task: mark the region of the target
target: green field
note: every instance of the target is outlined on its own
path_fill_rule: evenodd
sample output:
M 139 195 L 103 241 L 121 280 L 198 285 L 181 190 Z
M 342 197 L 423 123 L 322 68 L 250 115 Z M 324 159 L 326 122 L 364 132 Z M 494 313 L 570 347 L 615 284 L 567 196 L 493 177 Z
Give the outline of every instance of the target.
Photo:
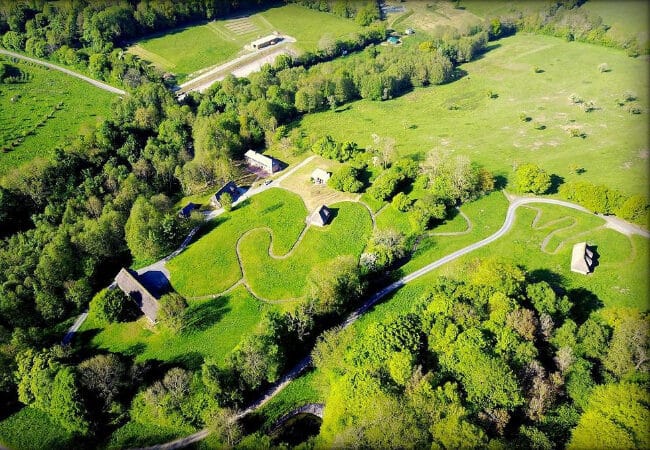
M 326 227 L 321 228 L 313 226 L 309 227 L 302 240 L 287 259 L 276 259 L 269 256 L 270 235 L 266 229 L 255 230 L 241 240 L 240 251 L 247 282 L 255 293 L 266 299 L 277 300 L 304 296 L 305 281 L 312 268 L 341 255 L 352 255 L 357 259 L 364 248 L 372 230 L 372 223 L 368 210 L 359 203 L 345 202 L 331 205 L 331 209 L 336 215 Z
M 243 277 L 237 261 L 236 245 L 239 238 L 248 231 L 260 227 L 267 227 L 273 230 L 273 241 L 272 250 L 274 254 L 283 254 L 289 251 L 298 238 L 304 227 L 304 222 L 308 212 L 299 196 L 280 189 L 271 189 L 241 204 L 230 213 L 220 217 L 207 226 L 215 227 L 195 242 L 179 255 L 167 263 L 171 276 L 171 283 L 176 291 L 188 298 L 215 294 L 226 290 Z
M 648 45 L 648 22 L 650 10 L 649 2 L 632 0 L 618 0 L 614 2 L 605 0 L 590 0 L 580 7 L 586 10 L 601 17 L 604 23 L 609 26 L 607 36 L 611 37 L 618 41 L 622 41 L 631 36 L 636 37 L 641 49 Z
M 197 71 L 226 62 L 244 50 L 245 45 L 258 38 L 276 31 L 293 37 L 298 41 L 292 46 L 298 51 L 313 51 L 317 49 L 320 39 L 327 35 L 333 38 L 344 36 L 360 31 L 361 27 L 353 21 L 340 18 L 332 14 L 319 12 L 297 5 L 291 4 L 266 10 L 234 19 L 226 19 L 214 21 L 201 25 L 190 26 L 140 40 L 129 47 L 128 51 L 139 56 L 166 71 L 174 73 L 180 82 L 197 75 Z
M 6 419 L 0 422 L 0 446 L 5 446 L 11 449 L 50 450 L 66 449 L 75 447 L 73 436 L 69 434 L 59 425 L 51 421 L 48 415 L 43 413 L 36 409 L 29 407 L 24 407 L 18 412 L 10 416 Z
M 24 62 L 14 62 L 0 57 L 0 62 L 8 63 L 29 75 L 28 81 L 11 84 L 0 84 L 0 176 L 21 165 L 37 157 L 49 158 L 53 153 L 54 148 L 64 144 L 68 138 L 75 136 L 82 128 L 93 126 L 109 113 L 111 103 L 116 96 L 68 75 L 36 65 Z
M 135 356 L 138 361 L 153 359 L 178 363 L 188 367 L 197 368 L 207 356 L 215 358 L 218 362 L 224 362 L 225 358 L 240 341 L 244 337 L 253 331 L 258 323 L 263 310 L 274 307 L 260 302 L 253 297 L 243 287 L 239 287 L 220 298 L 188 301 L 189 305 L 185 327 L 179 335 L 173 335 L 159 327 L 153 327 L 145 318 L 132 322 L 101 325 L 91 316 L 83 325 L 78 341 L 95 348 L 108 350 L 112 352 Z
M 433 149 L 466 156 L 499 175 L 510 176 L 516 163 L 534 162 L 567 181 L 585 180 L 619 189 L 627 193 L 646 193 L 648 169 L 648 65 L 645 60 L 628 58 L 622 51 L 579 43 L 568 43 L 556 38 L 523 34 L 499 40 L 485 56 L 460 68 L 467 74 L 459 80 L 442 86 L 418 89 L 402 97 L 385 102 L 357 101 L 341 112 L 330 111 L 304 116 L 299 124 L 304 130 L 317 136 L 329 134 L 338 140 L 353 140 L 363 147 L 372 144 L 372 133 L 395 138 L 399 154 L 420 156 Z M 632 115 L 615 103 L 627 90 L 634 93 L 644 113 Z M 573 92 L 586 101 L 593 100 L 596 106 L 594 111 L 586 112 L 568 99 Z M 572 127 L 586 133 L 585 139 L 568 135 Z M 600 73 L 597 67 L 606 62 L 612 71 Z M 571 169 L 572 164 L 585 170 L 582 175 L 575 174 Z M 488 89 L 499 95 L 496 99 L 487 98 Z M 522 113 L 531 118 L 528 123 L 519 119 Z M 545 72 L 535 74 L 535 66 Z M 545 129 L 535 129 L 536 125 L 543 125 Z

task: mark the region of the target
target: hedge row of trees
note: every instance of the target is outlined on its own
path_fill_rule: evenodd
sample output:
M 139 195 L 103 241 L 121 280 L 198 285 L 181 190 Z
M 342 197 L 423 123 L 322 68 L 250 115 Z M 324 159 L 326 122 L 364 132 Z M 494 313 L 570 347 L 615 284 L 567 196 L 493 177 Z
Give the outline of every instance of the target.
M 413 305 L 409 313 L 394 314 L 376 323 L 369 323 L 362 333 L 353 329 L 327 332 L 321 337 L 313 353 L 314 360 L 328 386 L 324 418 L 320 435 L 311 443 L 318 446 L 384 448 L 425 447 L 443 448 L 494 447 L 551 448 L 617 447 L 624 443 L 632 448 L 650 445 L 650 438 L 645 421 L 650 415 L 648 394 L 645 388 L 650 370 L 648 362 L 648 317 L 637 310 L 616 310 L 607 316 L 590 311 L 584 291 L 567 291 L 543 281 L 537 281 L 520 269 L 495 259 L 472 262 L 466 271 L 468 282 L 441 280 L 433 284 Z
M 649 53 L 648 41 L 639 42 L 637 36 L 632 34 L 616 37 L 607 33 L 609 26 L 604 23 L 601 17 L 580 7 L 585 1 L 566 0 L 550 2 L 538 11 L 531 13 L 525 13 L 513 7 L 508 13 L 495 18 L 490 21 L 490 36 L 496 38 L 510 34 L 515 30 L 545 34 L 563 38 L 569 41 L 577 41 L 624 49 L 632 57 Z

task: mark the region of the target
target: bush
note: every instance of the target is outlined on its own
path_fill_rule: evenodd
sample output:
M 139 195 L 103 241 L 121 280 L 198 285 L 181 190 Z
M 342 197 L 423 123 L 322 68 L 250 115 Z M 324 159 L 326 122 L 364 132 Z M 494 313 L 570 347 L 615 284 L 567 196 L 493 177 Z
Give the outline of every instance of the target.
M 90 303 L 89 308 L 90 312 L 100 321 L 104 323 L 113 323 L 122 320 L 125 309 L 125 302 L 129 300 L 126 295 L 118 288 L 112 289 L 104 289 L 97 294 Z
M 400 193 L 396 194 L 391 203 L 394 208 L 402 212 L 406 212 L 410 210 L 413 202 L 411 198 L 403 192 L 398 192 Z
M 329 180 L 328 185 L 334 189 L 344 192 L 348 192 L 355 193 L 360 192 L 363 188 L 363 183 L 358 179 L 359 175 L 359 170 L 347 164 L 342 166 L 339 170 L 335 172 Z
M 171 293 L 165 295 L 160 299 L 159 304 L 158 320 L 174 333 L 180 332 L 184 325 L 185 316 L 188 305 L 185 299 L 177 293 Z
M 538 166 L 532 163 L 530 164 L 525 164 L 518 167 L 515 173 L 515 189 L 522 193 L 544 194 L 551 188 L 551 178 L 549 174 Z

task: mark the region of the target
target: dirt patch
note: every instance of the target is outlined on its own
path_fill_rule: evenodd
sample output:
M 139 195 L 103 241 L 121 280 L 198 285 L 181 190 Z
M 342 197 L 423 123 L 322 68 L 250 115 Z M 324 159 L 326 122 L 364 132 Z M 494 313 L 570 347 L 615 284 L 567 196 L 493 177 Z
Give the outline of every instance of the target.
M 356 201 L 358 195 L 354 194 L 339 192 L 325 185 L 314 184 L 311 180 L 310 175 L 317 167 L 333 173 L 341 164 L 320 157 L 316 157 L 302 168 L 280 182 L 279 186 L 297 194 L 302 198 L 308 210 L 311 211 L 323 204 L 329 205 L 343 201 Z

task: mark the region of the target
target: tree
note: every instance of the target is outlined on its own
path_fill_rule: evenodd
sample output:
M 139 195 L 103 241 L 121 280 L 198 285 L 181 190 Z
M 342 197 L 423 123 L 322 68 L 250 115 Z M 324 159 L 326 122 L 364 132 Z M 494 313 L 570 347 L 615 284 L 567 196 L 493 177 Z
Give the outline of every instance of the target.
M 616 321 L 611 341 L 606 355 L 603 360 L 604 367 L 611 373 L 620 379 L 631 377 L 636 373 L 647 373 L 650 369 L 650 329 L 647 317 L 637 314 L 632 313 L 625 315 Z
M 238 373 L 247 388 L 251 390 L 257 390 L 264 382 L 272 382 L 277 379 L 281 366 L 281 352 L 277 345 L 273 343 L 269 337 L 264 335 L 251 335 L 243 340 L 235 349 L 231 355 L 230 365 L 236 373 Z
M 227 212 L 231 211 L 233 207 L 233 200 L 232 196 L 228 193 L 227 192 L 222 194 L 219 198 L 219 202 L 220 202 L 223 209 Z
M 386 230 L 375 230 L 369 241 L 366 251 L 361 258 L 361 264 L 368 272 L 379 272 L 390 267 L 406 255 L 406 240 L 404 235 L 392 229 Z
M 51 399 L 50 412 L 67 431 L 75 434 L 86 435 L 89 431 L 89 423 L 86 417 L 86 412 L 81 400 L 76 384 L 75 376 L 71 368 L 65 367 L 58 371 L 53 381 Z
M 353 167 L 348 164 L 344 164 L 332 175 L 328 181 L 328 185 L 334 189 L 344 192 L 349 192 L 353 193 L 360 192 L 363 188 L 363 183 L 358 179 L 359 175 L 359 170 Z
M 538 194 L 544 194 L 550 189 L 552 184 L 550 175 L 545 171 L 535 164 L 530 163 L 528 164 L 524 164 L 518 167 L 515 172 L 515 187 L 519 192 Z
M 146 198 L 141 196 L 134 203 L 125 226 L 125 237 L 128 247 L 135 259 L 148 260 L 161 256 L 165 249 L 168 247 L 169 243 L 165 241 L 163 233 L 163 214 Z
M 362 294 L 362 286 L 357 261 L 352 256 L 344 255 L 321 265 L 314 267 L 308 276 L 307 281 L 308 297 L 320 314 L 341 313 L 349 303 L 353 302 Z
M 647 425 L 650 421 L 650 397 L 644 387 L 631 383 L 601 385 L 595 388 L 590 398 L 589 403 L 572 435 L 568 448 L 572 449 L 593 448 L 650 448 L 650 432 Z
M 110 409 L 112 403 L 115 401 L 126 384 L 127 367 L 116 354 L 109 354 L 107 355 L 97 355 L 80 363 L 78 368 L 80 375 L 80 382 L 82 387 L 92 395 L 91 399 L 99 399 L 99 405 L 106 411 Z
M 174 333 L 180 332 L 184 326 L 186 312 L 188 305 L 185 299 L 180 295 L 174 292 L 163 295 L 159 301 L 158 320 Z
M 106 323 L 111 323 L 118 322 L 122 318 L 125 306 L 125 302 L 128 300 L 125 294 L 118 288 L 112 289 L 104 289 L 97 294 L 90 303 L 90 310 L 95 317 L 100 321 Z
M 413 202 L 411 198 L 403 192 L 398 192 L 393 198 L 391 203 L 394 208 L 402 212 L 406 212 L 410 209 Z

